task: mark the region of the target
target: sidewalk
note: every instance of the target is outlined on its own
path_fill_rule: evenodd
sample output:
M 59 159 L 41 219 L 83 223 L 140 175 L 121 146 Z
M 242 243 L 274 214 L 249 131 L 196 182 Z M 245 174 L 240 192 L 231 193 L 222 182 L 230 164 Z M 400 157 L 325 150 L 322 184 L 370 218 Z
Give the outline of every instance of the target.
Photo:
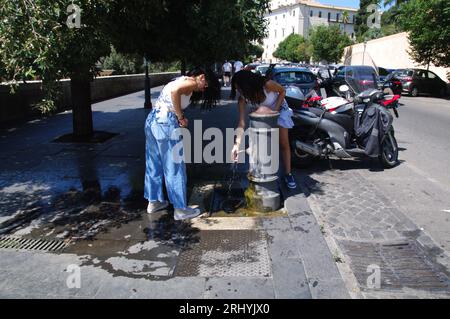
M 143 128 L 148 111 L 143 109 L 143 92 L 133 94 L 93 105 L 95 130 L 120 134 L 102 145 L 55 144 L 50 141 L 71 131 L 71 113 L 65 113 L 0 134 L 0 233 L 31 240 L 22 244 L 22 250 L 0 249 L 0 298 L 162 298 L 173 299 L 246 298 L 250 299 L 293 298 L 348 298 L 349 294 L 320 228 L 303 194 L 290 194 L 284 209 L 276 214 L 264 217 L 210 217 L 206 215 L 191 222 L 174 222 L 170 211 L 149 215 L 145 213 L 146 203 L 143 197 L 144 156 L 145 138 Z M 216 182 L 223 182 L 229 168 L 225 165 L 192 164 L 188 166 L 190 204 L 200 205 L 207 211 L 211 193 Z M 190 120 L 203 119 L 203 130 L 209 127 L 234 127 L 237 116 L 236 103 L 224 99 L 217 108 L 209 112 L 193 109 L 188 111 L 187 116 Z M 74 264 L 80 267 L 81 288 L 68 289 L 67 282 Z M 161 88 L 152 90 L 153 101 Z

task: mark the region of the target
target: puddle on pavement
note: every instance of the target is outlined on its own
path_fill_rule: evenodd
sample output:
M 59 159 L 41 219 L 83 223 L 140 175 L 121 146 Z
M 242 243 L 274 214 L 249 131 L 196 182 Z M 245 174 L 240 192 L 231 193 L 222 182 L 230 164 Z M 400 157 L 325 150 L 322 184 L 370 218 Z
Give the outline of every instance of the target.
M 183 250 L 187 250 L 199 241 L 199 230 L 191 226 L 189 222 L 175 221 L 170 211 L 165 211 L 151 215 L 145 214 L 140 220 L 131 222 L 127 230 L 115 229 L 110 230 L 107 235 L 101 234 L 94 240 L 89 241 L 85 240 L 77 242 L 64 252 L 81 256 L 82 266 L 92 266 L 101 268 L 116 277 L 142 278 L 152 280 L 166 280 L 173 278 L 178 258 Z

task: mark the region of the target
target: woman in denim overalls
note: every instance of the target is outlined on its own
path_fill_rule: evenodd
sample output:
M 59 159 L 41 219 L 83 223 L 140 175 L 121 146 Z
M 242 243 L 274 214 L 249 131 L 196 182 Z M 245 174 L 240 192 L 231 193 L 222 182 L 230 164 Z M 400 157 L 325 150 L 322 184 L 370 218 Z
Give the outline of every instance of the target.
M 165 200 L 163 193 L 163 179 L 165 183 L 169 199 L 175 208 L 174 216 L 175 220 L 183 220 L 197 217 L 201 214 L 200 210 L 187 207 L 186 182 L 186 172 L 185 163 L 181 154 L 175 155 L 174 149 L 176 145 L 180 151 L 180 134 L 176 134 L 177 129 L 187 127 L 189 121 L 183 116 L 183 111 L 190 103 L 193 92 L 203 92 L 208 85 L 205 71 L 197 68 L 186 76 L 180 77 L 171 82 L 164 87 L 152 111 L 147 118 L 145 126 L 146 142 L 146 167 L 144 197 L 149 201 L 147 212 L 151 214 L 166 209 L 170 203 Z

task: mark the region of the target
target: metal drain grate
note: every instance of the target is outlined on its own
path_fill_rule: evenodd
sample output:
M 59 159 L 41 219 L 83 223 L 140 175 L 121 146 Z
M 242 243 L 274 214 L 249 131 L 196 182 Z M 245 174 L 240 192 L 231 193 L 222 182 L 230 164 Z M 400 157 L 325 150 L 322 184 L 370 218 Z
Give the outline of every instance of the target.
M 13 236 L 0 236 L 0 249 L 12 249 L 19 250 L 36 251 L 40 251 L 53 252 L 60 251 L 67 247 L 69 243 L 67 242 L 56 240 L 50 240 L 52 241 L 37 239 L 30 239 L 21 237 Z
M 175 277 L 190 277 L 194 276 L 207 277 L 268 277 L 272 276 L 270 259 L 268 254 L 267 241 L 264 233 L 254 230 L 212 230 L 199 232 L 199 239 L 198 243 L 193 244 L 183 250 L 180 255 L 175 272 Z
M 351 267 L 362 289 L 367 289 L 368 269 L 368 265 L 376 265 L 380 267 L 381 273 L 381 290 L 400 290 L 407 288 L 421 290 L 450 292 L 449 285 L 449 281 L 445 274 L 440 271 L 438 266 L 433 264 L 432 260 L 428 259 L 420 247 L 415 241 L 378 244 L 346 241 L 342 243 L 347 255 L 351 261 Z

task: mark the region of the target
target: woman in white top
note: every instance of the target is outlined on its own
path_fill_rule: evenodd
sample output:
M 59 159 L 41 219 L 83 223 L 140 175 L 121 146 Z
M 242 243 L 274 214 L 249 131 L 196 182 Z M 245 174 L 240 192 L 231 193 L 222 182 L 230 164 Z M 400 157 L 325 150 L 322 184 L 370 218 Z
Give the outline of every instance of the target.
M 283 160 L 285 175 L 284 181 L 291 190 L 297 188 L 297 184 L 291 172 L 291 153 L 288 130 L 295 126 L 292 119 L 293 111 L 289 107 L 285 99 L 286 91 L 281 85 L 258 74 L 245 70 L 243 70 L 235 74 L 232 81 L 232 92 L 239 91 L 239 96 L 238 103 L 240 116 L 238 126 L 238 131 L 242 133 L 238 135 L 232 151 L 232 160 L 237 161 L 242 136 L 245 129 L 246 105 L 249 103 L 253 105 L 255 110 L 260 107 L 266 107 L 271 109 L 272 111 L 281 113 L 278 122 L 280 137 L 280 147 Z
M 201 213 L 198 209 L 194 209 L 187 206 L 186 185 L 186 169 L 182 154 L 175 154 L 174 149 L 177 145 L 177 151 L 183 152 L 179 148 L 181 140 L 180 134 L 173 134 L 177 129 L 188 127 L 188 120 L 183 116 L 183 111 L 190 103 L 193 92 L 202 92 L 209 86 L 206 72 L 199 68 L 192 71 L 186 76 L 180 77 L 171 82 L 164 87 L 153 109 L 147 118 L 145 126 L 146 142 L 146 167 L 144 196 L 149 202 L 147 211 L 151 214 L 163 210 L 168 207 L 169 203 L 164 197 L 163 190 L 163 180 L 165 183 L 169 199 L 175 210 L 174 217 L 177 221 L 197 217 Z

